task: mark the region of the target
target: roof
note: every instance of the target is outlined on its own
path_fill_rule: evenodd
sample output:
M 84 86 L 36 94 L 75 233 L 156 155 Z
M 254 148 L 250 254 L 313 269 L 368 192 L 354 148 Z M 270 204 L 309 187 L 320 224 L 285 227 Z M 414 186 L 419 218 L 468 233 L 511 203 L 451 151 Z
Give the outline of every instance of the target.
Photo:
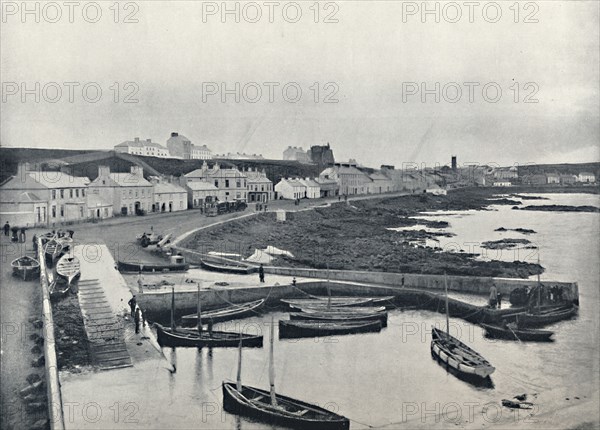
M 307 179 L 309 180 L 304 179 L 300 179 L 299 182 L 304 185 L 306 186 L 315 187 L 320 187 L 320 184 L 314 180 L 312 179 Z
M 32 179 L 45 187 L 50 189 L 69 188 L 82 188 L 87 186 L 90 182 L 89 178 L 85 177 L 77 177 L 61 172 L 45 172 L 29 172 L 28 175 Z
M 305 188 L 305 185 L 303 184 L 299 181 L 295 179 L 290 179 L 282 178 L 280 182 L 281 183 L 285 182 L 293 187 Z
M 185 185 L 193 191 L 217 191 L 218 189 L 212 183 L 200 181 L 196 181 L 198 182 L 189 182 Z
M 223 177 L 238 177 L 243 178 L 247 177 L 236 168 L 222 168 L 216 169 L 196 169 L 184 175 L 189 178 L 199 178 L 216 177 L 217 179 Z
M 119 144 L 114 147 L 142 147 L 147 146 L 161 149 L 166 150 L 166 147 L 163 146 L 157 143 L 145 140 L 140 140 L 136 141 L 126 141 Z
M 171 183 L 165 182 L 160 182 L 155 184 L 154 185 L 154 193 L 156 194 L 167 193 L 186 193 L 187 195 L 187 191 L 181 187 Z
M 34 193 L 25 191 L 15 190 L 3 190 L 0 194 L 0 201 L 7 203 L 26 203 L 43 202 L 43 200 Z
M 375 172 L 371 174 L 370 173 L 369 177 L 374 180 L 390 180 L 390 178 L 384 174 L 380 172 Z
M 247 171 L 245 172 L 248 182 L 259 183 L 272 183 L 272 181 L 267 178 L 265 173 L 257 171 Z
M 142 177 L 128 173 L 110 173 L 110 178 L 115 182 L 117 186 L 130 187 L 149 187 L 153 185 Z
M 579 175 L 586 176 L 596 176 L 593 173 L 589 172 L 582 172 L 580 173 L 579 174 Z

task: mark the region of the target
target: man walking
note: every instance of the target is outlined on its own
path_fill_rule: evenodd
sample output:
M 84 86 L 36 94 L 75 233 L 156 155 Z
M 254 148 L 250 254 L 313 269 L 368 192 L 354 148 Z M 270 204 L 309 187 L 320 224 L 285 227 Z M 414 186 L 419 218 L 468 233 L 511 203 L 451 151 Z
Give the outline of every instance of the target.
M 265 282 L 264 275 L 264 268 L 262 263 L 259 268 L 259 279 L 261 283 L 263 283 Z
M 4 234 L 5 236 L 9 236 L 10 226 L 9 222 L 7 221 L 4 226 L 3 228 L 4 230 Z
M 131 313 L 131 317 L 135 317 L 135 311 L 137 304 L 136 297 L 134 294 L 133 297 L 129 300 L 128 304 L 130 307 Z

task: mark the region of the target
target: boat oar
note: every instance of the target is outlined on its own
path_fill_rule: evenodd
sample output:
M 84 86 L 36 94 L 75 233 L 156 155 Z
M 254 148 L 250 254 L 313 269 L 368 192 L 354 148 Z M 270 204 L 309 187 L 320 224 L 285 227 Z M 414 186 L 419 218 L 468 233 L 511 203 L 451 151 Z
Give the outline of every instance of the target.
M 509 325 L 507 325 L 507 328 L 511 331 L 514 336 L 518 341 L 520 343 L 522 343 L 518 336 L 517 335 Z

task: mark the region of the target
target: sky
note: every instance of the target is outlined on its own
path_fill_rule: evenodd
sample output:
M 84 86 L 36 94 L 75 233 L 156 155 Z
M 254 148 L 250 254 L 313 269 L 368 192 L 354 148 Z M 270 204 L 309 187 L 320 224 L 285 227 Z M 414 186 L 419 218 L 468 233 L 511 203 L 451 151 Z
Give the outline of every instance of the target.
M 599 3 L 595 1 L 545 1 L 516 3 L 512 1 L 482 2 L 472 10 L 462 2 L 427 2 L 427 8 L 440 13 L 423 14 L 422 2 L 393 1 L 277 2 L 273 9 L 265 2 L 138 1 L 132 2 L 81 2 L 71 11 L 61 3 L 28 2 L 33 13 L 23 14 L 22 2 L 3 2 L 0 41 L 2 96 L 0 123 L 1 146 L 108 150 L 118 143 L 138 137 L 164 144 L 174 130 L 198 144 L 206 144 L 216 153 L 239 152 L 263 154 L 266 158 L 281 158 L 284 148 L 330 143 L 338 160 L 353 158 L 368 166 L 414 162 L 427 165 L 448 164 L 454 154 L 460 163 L 501 164 L 579 162 L 600 161 Z M 234 12 L 222 14 L 224 7 Z

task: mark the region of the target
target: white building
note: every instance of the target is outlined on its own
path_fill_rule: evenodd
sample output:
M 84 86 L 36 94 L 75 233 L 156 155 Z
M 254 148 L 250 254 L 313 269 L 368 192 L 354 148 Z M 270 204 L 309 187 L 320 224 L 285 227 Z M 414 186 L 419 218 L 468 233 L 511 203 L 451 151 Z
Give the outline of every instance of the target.
M 577 175 L 578 181 L 578 182 L 587 183 L 595 183 L 596 179 L 594 174 L 589 172 L 582 172 Z
M 212 159 L 213 157 L 212 151 L 205 145 L 198 146 L 193 144 L 190 139 L 176 132 L 172 132 L 170 137 L 167 141 L 167 147 L 170 154 L 173 158 L 188 159 L 199 159 L 203 160 Z
M 425 190 L 426 192 L 427 193 L 435 195 L 447 195 L 447 190 L 443 188 L 437 187 L 432 187 L 434 188 L 429 188 Z
M 493 186 L 496 187 L 511 187 L 512 185 L 513 184 L 509 181 L 495 181 L 494 183 L 493 181 Z
M 278 198 L 289 199 L 297 199 L 304 198 L 306 194 L 306 186 L 299 181 L 295 179 L 287 178 L 282 178 L 279 183 L 275 185 L 275 190 L 277 194 Z
M 311 199 L 315 199 L 320 198 L 320 184 L 314 180 L 309 178 L 299 178 L 298 181 L 306 188 L 304 197 Z
M 151 139 L 146 139 L 145 141 L 141 141 L 139 137 L 135 137 L 133 141 L 126 141 L 119 144 L 114 147 L 116 152 L 124 153 L 141 156 L 147 156 L 163 158 L 168 158 L 171 157 L 167 148 L 157 143 L 151 141 Z
M 152 212 L 173 212 L 187 210 L 188 206 L 188 194 L 187 190 L 177 185 L 158 178 L 152 178 L 153 188 L 153 199 Z
M 188 182 L 208 182 L 213 183 L 218 190 L 217 198 L 219 202 L 230 201 L 247 201 L 247 180 L 246 175 L 235 167 L 221 167 L 220 163 L 215 163 L 210 168 L 205 161 L 200 168 L 186 174 L 185 177 Z
M 185 185 L 188 196 L 188 208 L 205 208 L 213 203 L 217 200 L 218 192 L 218 188 L 210 182 L 200 181 L 188 181 Z

